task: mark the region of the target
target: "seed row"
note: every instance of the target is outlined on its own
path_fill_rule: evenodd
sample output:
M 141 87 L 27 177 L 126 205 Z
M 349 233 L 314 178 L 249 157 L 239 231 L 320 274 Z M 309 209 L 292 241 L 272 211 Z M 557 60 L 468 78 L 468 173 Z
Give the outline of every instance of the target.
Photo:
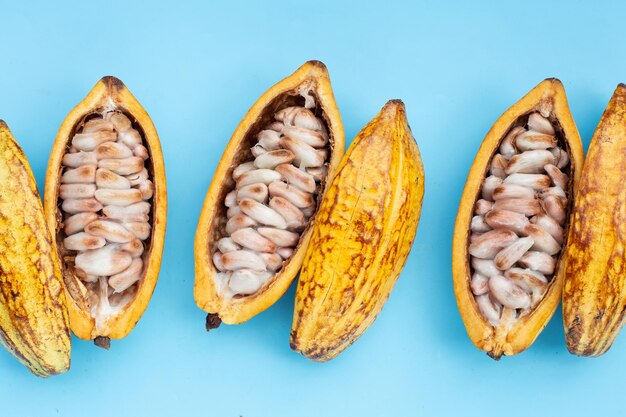
M 481 189 L 481 197 L 475 205 L 468 251 L 471 256 L 472 275 L 470 285 L 478 307 L 485 318 L 494 326 L 505 317 L 514 320 L 527 314 L 540 302 L 547 290 L 563 245 L 565 220 L 568 203 L 568 174 L 562 171 L 570 166 L 567 152 L 559 147 L 554 127 L 550 121 L 537 112 L 529 115 L 526 127 L 519 126 L 512 129 L 501 142 L 499 152 L 492 157 L 488 176 L 484 179 Z
M 326 172 L 329 157 L 328 134 L 324 124 L 310 109 L 316 104 L 308 102 L 306 106 L 293 106 L 282 109 L 275 113 L 273 121 L 256 135 L 257 143 L 250 149 L 254 160 L 243 163 L 233 169 L 232 177 L 236 185 L 226 196 L 224 203 L 227 209 L 227 218 L 222 233 L 222 237 L 216 244 L 217 250 L 213 255 L 213 263 L 220 272 L 218 276 L 221 292 L 228 297 L 255 294 L 269 278 L 282 268 L 283 262 L 291 257 L 300 237 L 316 207 L 316 195 L 319 185 Z
M 72 138 L 69 152 L 64 155 L 62 162 L 63 169 L 59 194 L 62 201 L 64 239 L 63 246 L 66 250 L 75 251 L 74 268 L 77 275 L 91 292 L 92 316 L 108 309 L 110 298 L 115 297 L 127 301 L 135 283 L 141 279 L 144 268 L 142 257 L 144 250 L 144 243 L 152 233 L 149 221 L 154 185 L 145 166 L 149 153 L 143 142 L 141 135 L 132 125 L 128 117 L 117 111 L 107 111 L 99 117 L 88 120 Z

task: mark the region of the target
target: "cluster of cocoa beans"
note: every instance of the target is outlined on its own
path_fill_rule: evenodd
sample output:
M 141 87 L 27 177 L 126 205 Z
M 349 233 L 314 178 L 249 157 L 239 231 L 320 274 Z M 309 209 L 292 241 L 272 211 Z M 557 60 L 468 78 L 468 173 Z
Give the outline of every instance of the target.
M 550 121 L 537 112 L 528 115 L 526 127 L 520 126 L 512 128 L 502 141 L 498 152 L 492 158 L 488 177 L 484 180 L 481 191 L 481 199 L 476 202 L 475 215 L 472 219 L 469 252 L 473 271 L 471 287 L 480 311 L 494 325 L 499 323 L 503 308 L 517 310 L 510 318 L 514 319 L 527 314 L 540 302 L 546 291 L 564 242 L 564 225 L 569 201 L 568 192 L 568 175 L 562 172 L 569 164 L 568 153 L 559 146 L 555 130 Z

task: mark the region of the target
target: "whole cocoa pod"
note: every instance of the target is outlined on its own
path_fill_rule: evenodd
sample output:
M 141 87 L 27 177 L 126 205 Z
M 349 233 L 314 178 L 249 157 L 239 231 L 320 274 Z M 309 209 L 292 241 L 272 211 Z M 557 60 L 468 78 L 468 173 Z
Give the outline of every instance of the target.
M 390 100 L 376 117 L 358 133 L 341 163 L 321 205 L 298 283 L 290 342 L 292 349 L 315 361 L 326 361 L 332 359 L 353 343 L 377 317 L 395 284 L 407 258 L 417 231 L 424 191 L 424 171 L 419 151 L 408 124 L 403 103 L 398 100 Z
M 68 323 L 68 317 L 61 273 L 54 249 L 54 242 L 46 225 L 42 206 L 34 177 L 24 153 L 15 140 L 6 124 L 0 120 L 0 340 L 7 349 L 34 374 L 44 377 L 61 373 L 69 370 L 71 345 Z
M 563 290 L 563 316 L 567 346 L 571 353 L 584 356 L 599 356 L 608 350 L 624 324 L 626 303 L 626 282 L 624 245 L 626 241 L 626 175 L 624 165 L 626 158 L 626 85 L 620 84 L 616 89 L 596 129 L 590 144 L 573 210 L 572 224 L 569 235 L 565 263 L 565 282 Z

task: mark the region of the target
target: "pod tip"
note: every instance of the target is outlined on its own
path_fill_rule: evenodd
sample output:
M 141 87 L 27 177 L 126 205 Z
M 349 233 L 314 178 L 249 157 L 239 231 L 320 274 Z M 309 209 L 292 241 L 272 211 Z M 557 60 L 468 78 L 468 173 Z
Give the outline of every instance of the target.
M 405 106 L 402 100 L 398 99 L 394 99 L 387 101 L 383 108 L 381 112 L 389 114 L 395 114 L 393 115 L 404 114 L 405 112 Z
M 392 105 L 397 106 L 404 107 L 404 104 L 402 100 L 400 99 L 392 99 L 388 101 L 386 105 Z
M 104 83 L 105 86 L 110 89 L 121 90 L 125 88 L 124 84 L 121 80 L 116 77 L 112 76 L 105 76 L 101 78 L 101 82 Z
M 545 82 L 556 85 L 562 88 L 563 88 L 563 84 L 560 79 L 559 79 L 555 77 L 550 77 L 548 78 L 547 78 L 543 81 Z
M 306 62 L 306 64 L 319 68 L 326 71 L 327 69 L 326 65 L 321 61 L 317 60 L 310 60 Z

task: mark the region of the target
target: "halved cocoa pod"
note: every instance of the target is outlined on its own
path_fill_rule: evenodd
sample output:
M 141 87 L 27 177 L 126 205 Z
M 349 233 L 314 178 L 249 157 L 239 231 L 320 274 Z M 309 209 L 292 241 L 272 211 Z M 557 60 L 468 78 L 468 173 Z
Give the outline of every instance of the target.
M 590 144 L 573 209 L 572 226 L 569 233 L 567 250 L 565 256 L 565 281 L 563 291 L 563 316 L 567 347 L 571 353 L 584 356 L 599 356 L 608 350 L 624 324 L 626 304 L 626 255 L 623 250 L 626 239 L 626 173 L 623 168 L 626 158 L 626 85 L 620 84 L 616 89 L 596 129 Z
M 216 327 L 222 321 L 228 324 L 242 323 L 268 308 L 282 296 L 300 269 L 318 207 L 344 151 L 344 132 L 326 68 L 320 61 L 308 61 L 293 74 L 272 87 L 258 99 L 235 130 L 217 168 L 205 199 L 195 238 L 195 281 L 194 292 L 197 305 L 208 313 L 207 329 Z
M 568 106 L 563 86 L 559 80 L 547 79 L 538 85 L 499 118 L 485 137 L 469 173 L 458 212 L 453 241 L 453 271 L 454 289 L 459 309 L 470 338 L 475 345 L 495 359 L 521 352 L 531 345 L 552 316 L 560 300 L 563 281 L 563 253 L 568 241 L 563 239 L 569 226 L 569 217 L 583 162 L 583 151 L 580 138 Z
M 160 267 L 165 233 L 167 203 L 165 173 L 162 152 L 156 129 L 146 111 L 121 81 L 113 77 L 103 77 L 83 100 L 71 111 L 60 127 L 50 157 L 47 172 L 44 203 L 48 226 L 54 234 L 62 268 L 68 303 L 72 331 L 81 339 L 94 340 L 98 346 L 108 346 L 109 338 L 120 339 L 128 335 L 146 309 L 156 284 Z

